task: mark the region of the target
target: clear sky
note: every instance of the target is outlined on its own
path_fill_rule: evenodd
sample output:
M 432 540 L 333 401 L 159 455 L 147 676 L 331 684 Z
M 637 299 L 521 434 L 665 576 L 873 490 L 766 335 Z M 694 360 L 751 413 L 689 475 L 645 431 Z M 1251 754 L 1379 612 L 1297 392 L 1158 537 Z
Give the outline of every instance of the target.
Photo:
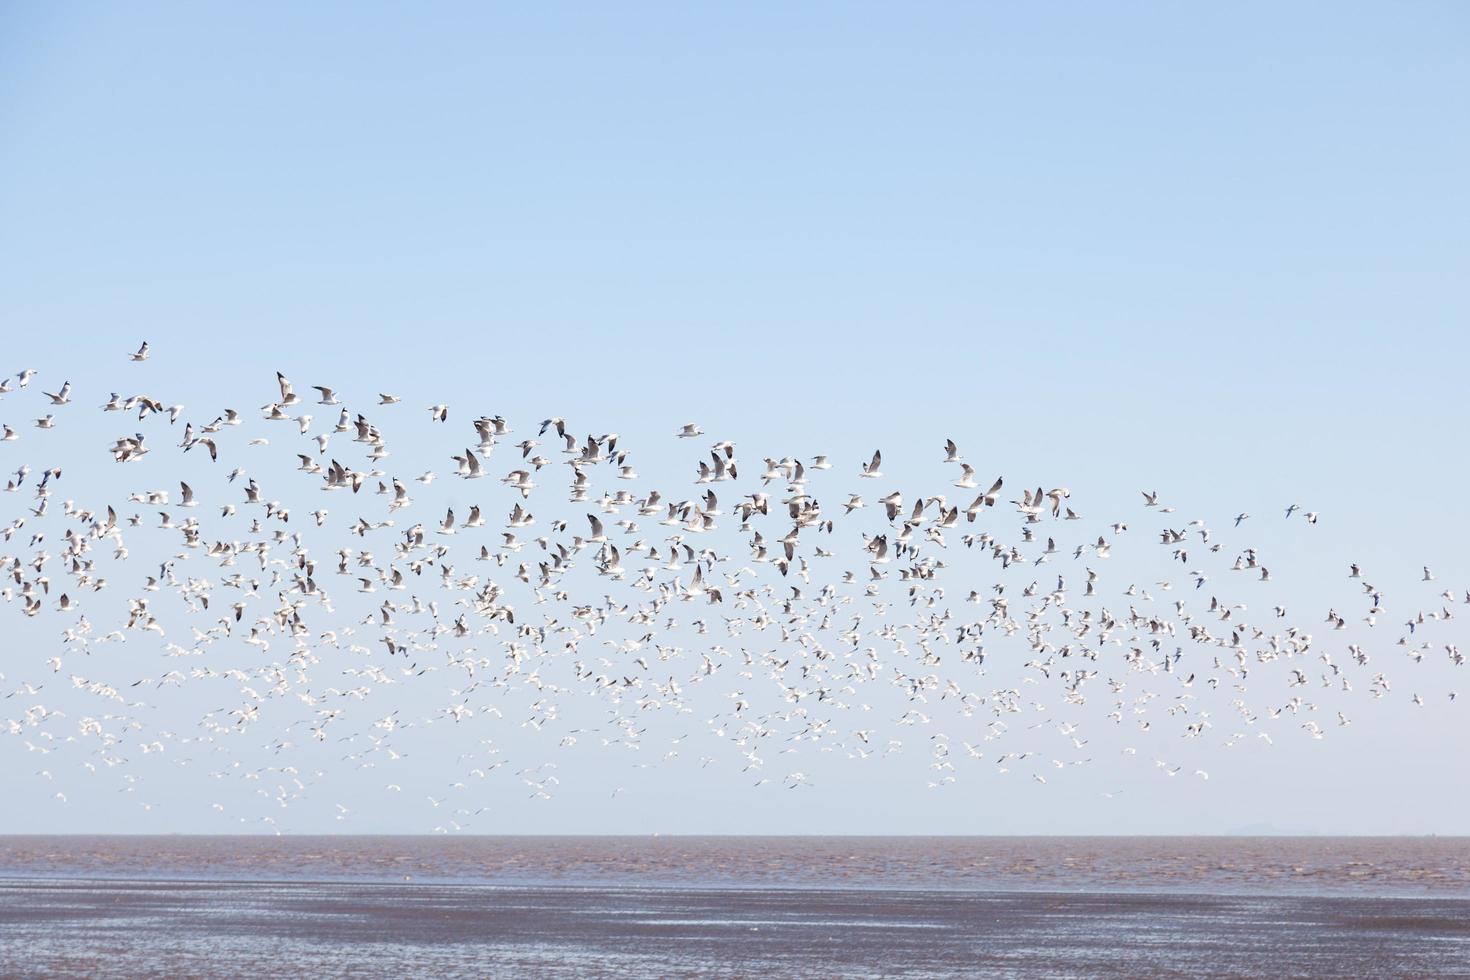
M 881 445 L 887 469 L 935 474 L 942 440 L 955 437 L 982 469 L 1087 494 L 1090 516 L 1132 518 L 1139 488 L 1158 488 L 1216 524 L 1245 509 L 1262 519 L 1297 501 L 1325 515 L 1314 539 L 1283 529 L 1273 542 L 1337 575 L 1347 560 L 1368 561 L 1408 588 L 1425 562 L 1470 585 L 1463 435 L 1470 298 L 1470 11 L 1455 3 L 610 5 L 3 3 L 0 16 L 0 370 L 72 379 L 87 410 L 131 384 L 121 354 L 147 338 L 157 351 L 148 382 L 168 404 L 256 406 L 270 398 L 274 371 L 366 396 L 393 389 L 413 408 L 449 400 L 460 418 L 502 412 L 523 430 L 551 414 L 627 435 L 648 472 L 684 472 L 688 448 L 668 437 L 686 420 L 741 444 L 743 457 L 827 452 L 849 469 Z M 1205 760 L 1218 778 L 1186 785 L 1108 771 L 1129 792 L 1102 805 L 1094 781 L 1033 787 L 979 779 L 963 792 L 912 799 L 903 772 L 842 770 L 808 793 L 759 794 L 720 775 L 650 775 L 611 807 L 590 763 L 582 802 L 506 801 L 487 831 L 1211 832 L 1254 823 L 1328 831 L 1464 831 L 1463 712 L 1422 717 L 1388 706 L 1326 742 Z M 334 822 L 330 806 L 302 814 L 294 829 L 423 831 L 433 816 L 362 795 L 358 824 Z M 141 831 L 233 829 L 189 809 L 188 782 L 162 774 L 178 818 L 117 811 L 108 825 Z M 96 810 L 36 805 L 0 819 L 0 830 L 100 829 Z M 24 751 L 0 745 L 25 799 L 48 800 Z M 42 647 L 54 637 L 1 608 L 18 644 Z M 1303 567 L 1303 605 L 1333 601 Z M 3 421 L 30 419 L 13 399 L 0 404 Z

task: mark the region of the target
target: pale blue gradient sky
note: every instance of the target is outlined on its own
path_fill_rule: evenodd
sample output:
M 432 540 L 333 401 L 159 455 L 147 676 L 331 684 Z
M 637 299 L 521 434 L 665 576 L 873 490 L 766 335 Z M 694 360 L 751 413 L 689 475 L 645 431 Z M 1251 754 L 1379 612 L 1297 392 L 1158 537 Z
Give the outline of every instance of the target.
M 1470 358 L 1469 14 L 1461 4 L 1004 5 L 316 5 L 0 4 L 0 373 L 32 366 L 73 379 L 89 408 L 126 384 L 121 352 L 148 338 L 163 397 L 193 405 L 263 403 L 274 371 L 359 392 L 398 390 L 414 408 L 446 399 L 529 425 L 553 413 L 633 436 L 650 472 L 687 458 L 666 436 L 688 419 L 741 443 L 744 456 L 826 451 L 850 464 L 882 445 L 890 472 L 934 468 L 934 449 L 952 435 L 989 469 L 1088 491 L 1129 517 L 1139 488 L 1159 486 L 1217 524 L 1242 508 L 1263 516 L 1296 499 L 1327 515 L 1312 546 L 1335 575 L 1345 554 L 1410 584 L 1422 562 L 1467 572 L 1463 377 Z M 1463 830 L 1464 789 L 1434 783 L 1464 763 L 1448 745 L 1363 724 L 1343 735 L 1325 768 L 1297 747 L 1261 758 L 1223 793 L 1170 785 L 1099 815 L 1093 786 L 1045 795 L 1023 786 L 977 825 L 977 797 L 857 810 L 872 793 L 827 787 L 815 798 L 760 800 L 713 782 L 675 814 L 658 801 L 683 789 L 653 782 L 640 803 L 589 826 L 585 808 L 513 810 L 493 830 L 1211 831 L 1252 822 L 1346 830 Z M 419 816 L 388 814 L 375 826 L 304 822 L 299 828 L 421 830 Z M 39 816 L 3 829 L 98 829 L 74 814 Z M 1363 787 L 1340 778 L 1370 761 L 1386 770 Z M 127 829 L 211 829 L 209 822 L 139 822 Z

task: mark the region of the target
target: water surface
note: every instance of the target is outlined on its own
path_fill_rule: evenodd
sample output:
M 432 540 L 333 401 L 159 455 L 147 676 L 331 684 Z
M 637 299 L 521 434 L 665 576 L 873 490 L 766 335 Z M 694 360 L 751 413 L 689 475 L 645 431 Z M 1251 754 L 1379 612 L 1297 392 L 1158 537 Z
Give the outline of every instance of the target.
M 816 838 L 0 837 L 0 972 L 6 975 L 335 976 L 937 976 L 981 973 L 1000 976 L 1470 976 L 1470 838 Z

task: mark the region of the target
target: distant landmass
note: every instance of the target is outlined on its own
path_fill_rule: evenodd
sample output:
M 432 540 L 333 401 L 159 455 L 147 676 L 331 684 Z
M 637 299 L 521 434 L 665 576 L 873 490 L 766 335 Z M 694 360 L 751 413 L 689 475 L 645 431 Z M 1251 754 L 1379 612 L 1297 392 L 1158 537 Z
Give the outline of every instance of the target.
M 1307 837 L 1321 835 L 1316 831 L 1297 828 L 1283 827 L 1268 823 L 1254 823 L 1230 829 L 1224 832 L 1226 836 L 1276 836 L 1287 837 L 1300 836 Z

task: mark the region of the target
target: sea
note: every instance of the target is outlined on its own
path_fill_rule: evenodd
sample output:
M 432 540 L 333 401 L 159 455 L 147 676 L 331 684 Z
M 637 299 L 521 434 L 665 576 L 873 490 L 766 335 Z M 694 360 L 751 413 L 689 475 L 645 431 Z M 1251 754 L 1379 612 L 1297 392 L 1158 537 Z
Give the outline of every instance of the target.
M 0 977 L 951 977 L 1470 977 L 1470 838 L 1178 837 L 432 837 L 0 836 Z

